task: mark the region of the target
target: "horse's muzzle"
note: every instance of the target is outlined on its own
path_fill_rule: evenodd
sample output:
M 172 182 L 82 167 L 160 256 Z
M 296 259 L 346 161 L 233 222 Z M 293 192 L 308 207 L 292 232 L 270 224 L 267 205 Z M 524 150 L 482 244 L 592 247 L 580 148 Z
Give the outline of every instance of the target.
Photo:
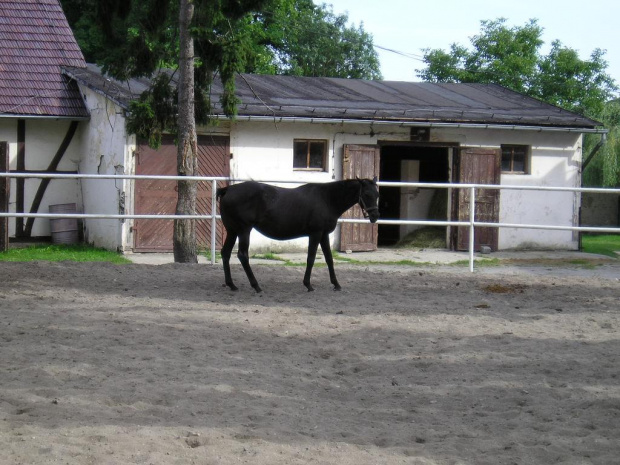
M 367 210 L 365 210 L 365 217 L 368 218 L 371 223 L 375 223 L 379 218 L 379 212 L 378 208 L 374 207 L 373 209 L 372 207 Z

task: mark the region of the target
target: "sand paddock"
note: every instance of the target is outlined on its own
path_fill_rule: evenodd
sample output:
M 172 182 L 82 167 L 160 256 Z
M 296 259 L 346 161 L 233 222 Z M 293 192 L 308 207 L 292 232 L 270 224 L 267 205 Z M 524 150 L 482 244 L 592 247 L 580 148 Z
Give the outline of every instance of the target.
M 0 464 L 341 464 L 618 464 L 620 420 L 620 283 L 618 279 L 578 275 L 514 274 L 488 271 L 471 274 L 464 269 L 420 269 L 398 266 L 338 266 L 337 271 L 343 292 L 331 292 L 325 268 L 316 268 L 312 278 L 317 291 L 309 294 L 302 285 L 303 267 L 257 265 L 253 268 L 265 293 L 254 294 L 238 265 L 232 267 L 239 293 L 224 289 L 221 265 L 172 265 L 41 263 L 2 263 L 0 270 Z

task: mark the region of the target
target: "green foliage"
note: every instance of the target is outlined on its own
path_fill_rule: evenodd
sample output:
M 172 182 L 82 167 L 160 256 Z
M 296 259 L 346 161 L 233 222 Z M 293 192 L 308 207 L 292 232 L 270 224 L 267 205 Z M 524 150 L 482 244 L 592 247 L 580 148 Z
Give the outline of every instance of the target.
M 150 77 L 156 74 L 152 87 L 143 93 L 139 100 L 131 103 L 128 130 L 147 140 L 152 147 L 157 148 L 161 143 L 161 135 L 165 132 L 177 133 L 176 116 L 178 112 L 176 85 L 167 73 L 156 73 L 162 68 L 176 69 L 178 61 L 179 13 L 177 0 L 63 0 L 66 8 L 75 8 L 76 13 L 70 19 L 73 29 L 80 27 L 81 46 L 88 50 L 87 60 L 93 59 L 102 66 L 103 71 L 120 80 L 136 77 Z M 196 51 L 195 82 L 196 120 L 198 124 L 208 124 L 211 111 L 210 89 L 215 75 L 219 73 L 224 86 L 222 105 L 224 112 L 229 116 L 234 117 L 239 102 L 235 96 L 234 78 L 237 72 L 243 71 L 252 51 L 251 38 L 245 29 L 248 12 L 258 10 L 268 0 L 195 0 L 194 5 L 194 16 L 191 29 Z
M 348 15 L 335 15 L 330 5 L 317 6 L 310 0 L 272 0 L 261 14 L 249 26 L 262 48 L 254 62 L 254 68 L 247 71 L 252 72 L 306 76 L 375 79 L 381 79 L 378 57 L 373 46 L 372 36 L 364 31 L 363 24 L 357 27 L 348 25 Z M 269 56 L 269 60 L 264 59 Z
M 541 59 L 538 65 L 538 72 L 535 77 L 535 84 L 532 94 L 544 101 L 574 112 L 593 118 L 598 118 L 603 110 L 605 103 L 613 96 L 613 92 L 617 90 L 617 86 L 611 77 L 605 74 L 607 63 L 603 58 L 604 52 L 598 48 L 593 52 L 589 60 L 583 60 L 579 58 L 577 51 L 563 46 L 559 41 L 553 41 L 550 53 Z
M 553 41 L 549 52 L 545 57 L 540 53 L 542 29 L 534 19 L 521 27 L 508 27 L 504 18 L 493 21 L 482 21 L 481 33 L 471 38 L 472 50 L 456 44 L 452 45 L 449 52 L 438 49 L 427 49 L 424 53 L 426 68 L 418 71 L 418 76 L 429 82 L 454 82 L 495 83 L 565 109 L 602 122 L 609 131 L 608 140 L 583 173 L 584 185 L 614 187 L 620 185 L 620 109 L 617 102 L 610 102 L 618 88 L 614 80 L 606 73 L 607 63 L 604 59 L 604 51 L 596 48 L 587 60 L 581 59 L 576 51 L 563 45 L 560 41 Z M 583 156 L 589 154 L 600 139 L 600 135 L 585 137 Z
M 494 83 L 592 118 L 596 118 L 602 110 L 604 105 L 618 89 L 613 79 L 605 73 L 608 64 L 604 61 L 604 51 L 597 49 L 592 53 L 589 60 L 581 60 L 575 50 L 565 47 L 558 41 L 554 41 L 548 56 L 540 55 L 542 29 L 534 18 L 524 26 L 508 27 L 503 17 L 493 21 L 481 21 L 481 33 L 471 38 L 472 50 L 456 44 L 452 45 L 450 51 L 426 49 L 423 58 L 427 68 L 418 71 L 418 76 L 428 82 L 459 82 Z
M 481 21 L 481 34 L 470 38 L 473 47 L 471 51 L 461 45 L 453 44 L 449 53 L 439 49 L 424 49 L 424 61 L 427 65 L 426 69 L 417 71 L 419 77 L 430 82 L 462 82 L 495 83 L 520 92 L 526 92 L 531 88 L 538 58 L 538 49 L 542 44 L 541 38 L 542 28 L 538 26 L 536 20 L 532 20 L 523 27 L 507 28 L 505 19 L 501 18 L 494 21 Z
M 347 15 L 336 15 L 328 4 L 317 6 L 310 0 L 282 0 L 212 1 L 196 1 L 196 17 L 194 29 L 200 62 L 216 62 L 230 58 L 237 68 L 245 72 L 371 79 L 381 79 L 378 57 L 374 50 L 372 36 L 364 31 L 363 25 L 349 27 Z M 61 0 L 69 22 L 87 61 L 100 64 L 115 77 L 146 76 L 152 66 L 175 68 L 178 54 L 178 2 L 170 0 L 149 0 L 144 2 L 107 0 Z
M 173 134 L 177 132 L 177 124 L 178 102 L 176 89 L 170 85 L 171 76 L 165 73 L 160 73 L 153 81 L 152 87 L 141 95 L 140 99 L 130 103 L 130 113 L 127 118 L 127 132 L 136 134 L 140 138 L 148 141 L 150 147 L 156 149 L 160 147 L 162 134 L 169 132 Z
M 315 6 L 311 0 L 194 0 L 194 17 L 191 29 L 196 54 L 195 77 L 195 115 L 197 124 L 208 124 L 212 106 L 210 91 L 213 80 L 219 75 L 224 87 L 221 103 L 225 114 L 234 118 L 239 102 L 235 94 L 235 75 L 240 72 L 380 79 L 378 58 L 372 44 L 372 37 L 360 27 L 347 26 L 347 15 L 335 15 L 326 5 Z M 136 77 L 152 77 L 160 68 L 176 69 L 178 61 L 178 0 L 61 0 L 70 24 L 88 62 L 94 62 L 102 66 L 103 71 L 120 80 Z M 162 132 L 177 132 L 176 116 L 178 112 L 175 84 L 167 74 L 159 74 L 152 87 L 131 104 L 127 130 L 146 140 L 154 149 L 160 145 Z
M 620 187 L 620 100 L 614 100 L 605 104 L 598 118 L 609 131 L 606 142 L 600 149 L 586 168 L 583 175 L 583 182 L 584 186 L 593 187 Z M 591 152 L 600 139 L 600 135 L 586 135 L 584 142 L 584 157 Z

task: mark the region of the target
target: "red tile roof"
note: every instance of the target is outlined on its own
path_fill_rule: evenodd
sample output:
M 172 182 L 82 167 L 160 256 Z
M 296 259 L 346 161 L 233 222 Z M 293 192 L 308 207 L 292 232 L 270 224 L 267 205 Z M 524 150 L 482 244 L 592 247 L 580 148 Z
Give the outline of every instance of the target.
M 85 67 L 84 58 L 69 26 L 58 0 L 0 0 L 0 117 L 15 116 L 61 117 L 80 118 L 89 116 L 76 83 L 62 74 L 60 67 L 65 66 Z

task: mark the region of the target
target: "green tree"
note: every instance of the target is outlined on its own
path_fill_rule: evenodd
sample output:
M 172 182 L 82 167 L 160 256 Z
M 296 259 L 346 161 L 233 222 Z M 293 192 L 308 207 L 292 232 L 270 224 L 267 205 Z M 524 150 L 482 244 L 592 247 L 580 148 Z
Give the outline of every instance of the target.
M 601 115 L 605 105 L 613 96 L 618 87 L 612 78 L 606 74 L 607 63 L 604 59 L 604 51 L 600 49 L 593 50 L 589 60 L 581 60 L 575 50 L 565 47 L 558 41 L 554 41 L 550 52 L 539 61 L 533 89 L 532 95 L 546 102 L 595 119 Z
M 606 142 L 595 155 L 584 170 L 583 180 L 584 186 L 620 187 L 620 100 L 614 100 L 606 103 L 598 118 L 609 131 Z M 586 135 L 584 146 L 584 153 L 591 153 L 598 143 L 598 139 L 592 136 Z
M 500 19 L 493 21 L 481 21 L 481 34 L 471 37 L 473 49 L 469 50 L 461 45 L 453 44 L 449 53 L 439 49 L 425 49 L 423 59 L 428 68 L 416 71 L 421 79 L 431 82 L 462 82 L 495 83 L 519 92 L 527 93 L 532 88 L 538 60 L 538 50 L 543 43 L 541 39 L 542 28 L 538 26 L 536 20 L 532 20 L 523 27 L 508 28 L 505 24 L 506 19 Z
M 594 50 L 588 60 L 581 59 L 576 51 L 563 45 L 560 41 L 553 41 L 548 55 L 541 54 L 540 49 L 544 43 L 541 38 L 543 30 L 533 18 L 525 26 L 508 27 L 503 17 L 493 21 L 481 21 L 481 34 L 471 37 L 471 49 L 454 43 L 448 52 L 440 49 L 425 49 L 423 60 L 427 67 L 417 71 L 420 78 L 430 82 L 455 82 L 494 83 L 588 117 L 603 122 L 608 129 L 619 126 L 609 126 L 613 120 L 613 106 L 607 106 L 618 88 L 613 79 L 606 73 L 607 63 L 604 59 L 605 52 L 600 49 Z M 587 171 L 606 170 L 599 173 L 584 173 L 584 185 L 612 185 L 617 176 L 619 155 L 617 144 L 611 143 L 618 138 L 610 133 L 607 146 L 601 152 L 606 158 L 604 163 L 600 154 L 596 156 L 602 160 L 588 166 Z M 597 144 L 593 137 L 586 137 L 585 150 Z M 589 184 L 598 180 L 603 184 Z
M 98 59 L 105 72 L 120 80 L 132 77 L 152 76 L 163 67 L 175 63 L 178 85 L 173 87 L 170 73 L 159 73 L 150 89 L 143 93 L 139 100 L 131 104 L 128 130 L 148 140 L 154 145 L 160 143 L 162 133 L 168 131 L 177 134 L 177 171 L 180 176 L 194 176 L 197 170 L 196 120 L 206 125 L 210 111 L 209 89 L 216 73 L 220 75 L 224 88 L 221 101 L 225 114 L 235 116 L 237 104 L 234 86 L 234 75 L 243 69 L 250 49 L 247 34 L 235 34 L 236 29 L 250 11 L 256 11 L 268 0 L 99 0 L 96 4 L 95 27 L 98 40 L 97 46 L 108 52 Z M 174 256 L 176 262 L 197 262 L 195 231 L 195 221 L 190 219 L 176 219 L 174 225 Z M 194 215 L 196 211 L 196 181 L 178 181 L 177 215 Z
M 230 25 L 230 30 L 247 45 L 242 71 L 253 73 L 372 79 L 381 79 L 378 56 L 374 49 L 372 36 L 365 31 L 362 25 L 349 25 L 347 15 L 335 15 L 330 6 L 324 4 L 317 6 L 310 0 L 267 0 L 260 11 L 245 15 Z M 109 40 L 104 40 L 99 25 L 98 0 L 61 0 L 74 34 L 88 63 L 109 64 L 121 61 L 116 55 L 122 54 L 123 49 L 111 48 Z M 163 31 L 167 41 L 159 42 L 140 33 L 140 28 L 126 24 L 129 28 L 127 37 L 119 36 L 120 40 L 129 40 L 138 50 L 145 45 L 167 47 L 167 56 L 163 53 L 158 54 L 161 66 L 175 67 L 178 53 L 178 28 L 171 22 Z M 145 2 L 142 11 L 151 8 L 152 0 Z M 115 70 L 109 69 L 116 75 L 123 75 Z
M 311 0 L 275 0 L 269 4 L 260 17 L 256 18 L 252 26 L 255 37 L 260 37 L 259 44 L 263 49 L 263 56 L 270 56 L 266 67 L 257 66 L 247 71 L 252 72 L 307 76 L 370 79 L 380 79 L 379 61 L 373 45 L 372 36 L 364 31 L 363 25 L 358 26 L 348 25 L 348 18 L 347 14 L 335 15 L 330 5 L 323 4 L 317 7 Z

